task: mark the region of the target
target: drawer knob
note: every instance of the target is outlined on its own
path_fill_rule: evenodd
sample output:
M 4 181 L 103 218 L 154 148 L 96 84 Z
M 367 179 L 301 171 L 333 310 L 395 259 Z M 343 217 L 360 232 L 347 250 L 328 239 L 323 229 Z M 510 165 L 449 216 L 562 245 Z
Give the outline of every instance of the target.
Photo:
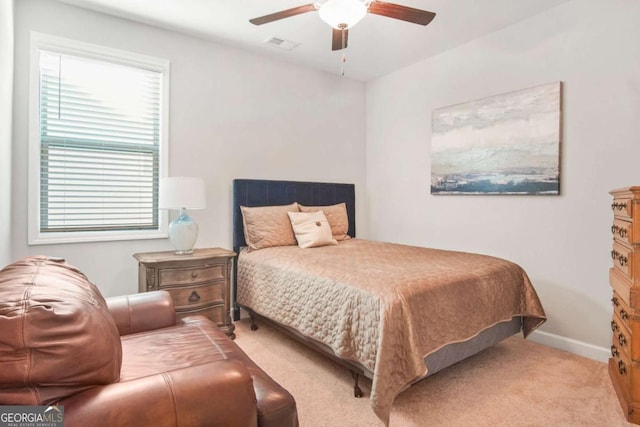
M 617 348 L 613 345 L 611 347 L 611 353 L 612 357 L 617 357 L 619 354 L 619 352 Z
M 620 211 L 627 208 L 627 206 L 626 202 L 613 202 L 611 206 L 612 210 L 618 210 Z
M 617 323 L 615 321 L 611 321 L 611 328 L 613 332 L 617 331 L 619 329 Z
M 627 320 L 629 317 L 628 312 L 627 314 L 626 310 L 622 309 L 621 311 L 620 309 L 620 316 L 622 320 Z
M 625 227 L 621 227 L 617 225 L 613 225 L 612 227 L 611 225 L 611 232 L 615 237 L 616 233 L 620 238 L 625 238 L 627 234 L 627 230 Z
M 617 297 L 614 296 L 611 300 L 614 305 L 615 307 L 616 305 L 616 307 L 620 305 L 620 303 Z
M 611 252 L 611 256 L 614 261 L 617 257 L 618 259 L 618 255 L 620 255 L 616 252 L 618 251 L 612 250 Z
M 198 273 L 194 272 L 191 273 L 191 278 L 194 279 L 196 279 L 198 277 Z
M 620 254 L 618 258 L 618 263 L 619 261 L 620 266 L 624 266 L 626 265 L 628 261 L 627 257 Z
M 619 361 L 618 362 L 618 369 L 620 374 L 622 375 L 626 374 L 626 367 L 623 361 L 621 360 Z
M 194 302 L 198 302 L 201 298 L 197 291 L 192 291 L 188 298 L 188 301 L 192 303 Z
M 618 340 L 621 346 L 625 346 L 626 344 L 626 339 L 625 337 L 621 332 L 618 336 Z

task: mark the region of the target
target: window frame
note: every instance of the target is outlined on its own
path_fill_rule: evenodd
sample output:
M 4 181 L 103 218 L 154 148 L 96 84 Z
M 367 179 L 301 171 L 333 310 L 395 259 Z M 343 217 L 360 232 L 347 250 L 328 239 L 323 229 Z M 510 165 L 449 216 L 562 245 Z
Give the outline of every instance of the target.
M 30 36 L 29 102 L 28 200 L 28 244 L 33 245 L 128 240 L 138 240 L 164 238 L 168 237 L 168 213 L 165 209 L 158 212 L 158 229 L 148 230 L 114 230 L 59 232 L 51 232 L 41 233 L 40 228 L 40 198 L 41 188 L 40 163 L 41 159 L 40 104 L 39 84 L 40 74 L 39 64 L 40 50 L 44 50 L 160 72 L 162 76 L 160 99 L 159 172 L 158 178 L 166 178 L 168 169 L 168 134 L 170 63 L 167 59 L 158 58 L 98 45 L 31 31 Z

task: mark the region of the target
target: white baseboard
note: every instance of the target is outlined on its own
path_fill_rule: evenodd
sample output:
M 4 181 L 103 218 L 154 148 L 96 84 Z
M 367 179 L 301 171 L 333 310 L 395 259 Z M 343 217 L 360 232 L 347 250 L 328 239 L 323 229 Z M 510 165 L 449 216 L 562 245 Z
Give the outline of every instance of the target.
M 598 346 L 547 332 L 536 330 L 527 338 L 530 340 L 537 343 L 569 352 L 581 356 L 592 359 L 597 361 L 606 363 L 611 356 L 610 351 L 608 348 Z

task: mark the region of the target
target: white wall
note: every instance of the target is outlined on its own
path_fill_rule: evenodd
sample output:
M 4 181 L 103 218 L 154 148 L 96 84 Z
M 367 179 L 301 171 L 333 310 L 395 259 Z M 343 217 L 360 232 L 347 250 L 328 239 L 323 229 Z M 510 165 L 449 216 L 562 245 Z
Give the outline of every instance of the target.
M 365 87 L 361 83 L 275 61 L 210 42 L 49 1 L 22 0 L 15 5 L 15 73 L 12 147 L 6 143 L 6 128 L 0 124 L 0 173 L 8 173 L 7 157 L 12 156 L 12 179 L 0 179 L 0 209 L 8 197 L 7 182 L 11 182 L 13 225 L 0 213 L 0 263 L 6 256 L 5 242 L 12 241 L 11 258 L 40 253 L 63 256 L 86 272 L 108 296 L 136 291 L 137 278 L 133 252 L 171 249 L 167 240 L 36 246 L 27 246 L 27 192 L 28 36 L 32 30 L 170 59 L 171 65 L 170 175 L 203 176 L 207 183 L 208 209 L 192 213 L 202 227 L 197 246 L 231 246 L 231 180 L 237 177 L 354 182 L 357 187 L 359 236 L 375 239 L 490 254 L 511 259 L 526 268 L 546 308 L 549 320 L 541 329 L 549 334 L 604 348 L 610 346 L 610 290 L 608 284 L 611 215 L 609 189 L 640 183 L 637 158 L 640 153 L 640 32 L 640 4 L 635 0 L 610 0 L 572 1 L 518 24 L 372 82 Z M 561 196 L 430 196 L 430 111 L 440 107 L 559 80 L 564 82 Z M 4 1 L 0 10 L 1 49 L 11 49 L 9 24 L 5 26 L 11 2 Z M 0 55 L 0 75 L 6 78 L 10 56 Z M 0 103 L 0 121 L 8 117 Z
M 12 103 L 13 89 L 14 15 L 14 4 L 13 0 L 0 1 L 0 269 L 12 260 L 11 249 L 11 171 L 12 131 Z
M 137 292 L 137 266 L 131 254 L 142 251 L 172 250 L 167 239 L 156 240 L 36 246 L 28 246 L 26 215 L 27 201 L 28 81 L 28 55 L 29 31 L 36 31 L 169 59 L 171 63 L 170 152 L 169 175 L 201 176 L 206 179 L 208 208 L 191 214 L 201 227 L 196 247 L 218 246 L 231 248 L 231 183 L 233 178 L 254 178 L 348 182 L 356 184 L 359 216 L 359 235 L 366 233 L 364 200 L 365 166 L 365 86 L 359 82 L 279 62 L 199 39 L 50 1 L 22 0 L 16 3 L 14 133 L 14 183 L 13 210 L 15 217 L 13 258 L 39 253 L 62 256 L 85 272 L 108 295 Z
M 527 20 L 369 83 L 367 87 L 367 189 L 371 238 L 449 249 L 478 252 L 507 258 L 523 266 L 536 286 L 548 316 L 541 339 L 554 342 L 555 335 L 571 339 L 556 343 L 571 350 L 572 343 L 584 347 L 596 346 L 597 358 L 607 357 L 604 348 L 610 347 L 611 291 L 608 283 L 611 243 L 610 227 L 612 222 L 608 190 L 640 184 L 640 17 L 640 2 L 633 0 L 575 0 Z M 431 196 L 430 191 L 430 128 L 432 109 L 560 80 L 564 82 L 561 196 Z

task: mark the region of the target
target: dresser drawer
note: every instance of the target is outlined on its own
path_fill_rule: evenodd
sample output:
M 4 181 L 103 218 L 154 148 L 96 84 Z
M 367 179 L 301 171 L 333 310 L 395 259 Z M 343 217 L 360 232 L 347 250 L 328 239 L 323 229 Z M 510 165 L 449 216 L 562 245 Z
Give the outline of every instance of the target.
M 628 247 L 617 242 L 614 242 L 611 254 L 613 265 L 627 277 L 632 281 L 639 270 L 638 268 L 640 257 L 640 250 L 636 251 Z
M 176 310 L 176 318 L 178 322 L 185 317 L 197 315 L 201 315 L 206 317 L 212 320 L 216 325 L 221 326 L 225 324 L 225 318 L 226 320 L 224 305 L 215 305 L 217 306 L 212 306 L 195 309 L 180 310 Z
M 616 314 L 628 329 L 631 329 L 631 325 L 632 313 L 628 305 L 624 299 L 614 291 L 612 299 L 613 308 L 614 314 Z M 635 317 L 634 315 L 634 320 L 636 320 Z
M 614 219 L 614 223 L 611 227 L 611 232 L 615 240 L 617 240 L 626 244 L 631 245 L 640 243 L 640 220 L 635 221 L 635 223 L 627 221 L 620 219 Z
M 195 308 L 205 305 L 218 304 L 216 303 L 224 304 L 224 282 L 219 281 L 213 283 L 197 286 L 193 286 L 165 289 L 165 290 L 169 291 L 174 301 L 175 309 L 178 310 Z
M 618 268 L 612 267 L 609 271 L 609 281 L 611 286 L 617 295 L 633 310 L 640 310 L 640 286 L 640 280 L 637 278 L 633 281 L 624 275 Z
M 626 360 L 638 360 L 639 358 L 640 352 L 637 347 L 640 347 L 637 342 L 634 347 L 634 344 L 631 335 L 628 329 L 624 324 L 624 323 L 618 316 L 614 314 L 611 324 L 613 335 L 612 339 L 614 344 L 624 355 Z
M 622 409 L 628 421 L 634 423 L 640 423 L 640 406 L 632 400 L 628 384 L 625 381 L 627 377 L 620 373 L 620 365 L 616 358 L 610 358 L 608 362 L 608 370 L 611 381 L 620 403 Z
M 614 312 L 613 319 L 611 324 L 614 340 L 618 342 L 620 348 L 625 350 L 630 359 L 634 361 L 640 362 L 640 316 L 635 312 L 630 310 L 624 301 L 614 292 L 612 300 Z
M 625 353 L 621 352 L 617 346 L 614 339 L 614 343 L 612 346 L 612 352 L 615 356 L 610 359 L 614 364 L 615 369 L 613 371 L 617 379 L 629 393 L 629 397 L 634 401 L 640 400 L 640 364 L 631 361 L 626 357 Z
M 623 197 L 616 197 L 612 203 L 611 206 L 615 218 L 618 218 L 632 220 L 634 217 L 635 210 L 637 209 L 635 205 L 635 201 L 629 198 Z
M 159 287 L 161 288 L 174 285 L 184 285 L 209 281 L 220 280 L 224 280 L 224 269 L 223 265 L 207 265 L 188 268 L 172 268 L 160 269 L 158 272 Z

